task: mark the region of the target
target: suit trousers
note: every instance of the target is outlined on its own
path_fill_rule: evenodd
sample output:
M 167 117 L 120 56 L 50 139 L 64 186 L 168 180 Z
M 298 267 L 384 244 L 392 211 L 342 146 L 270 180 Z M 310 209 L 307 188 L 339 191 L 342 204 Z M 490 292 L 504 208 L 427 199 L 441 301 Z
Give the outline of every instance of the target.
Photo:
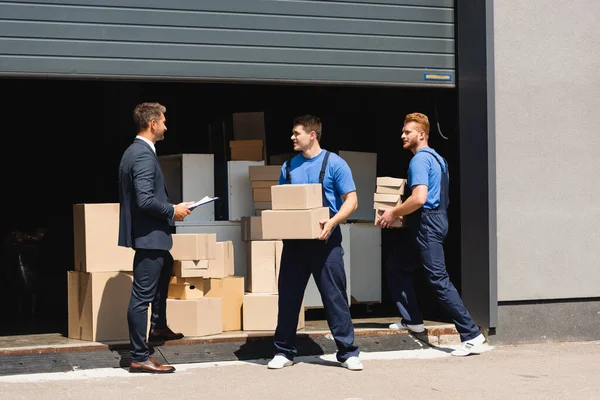
M 134 259 L 133 282 L 132 291 L 128 308 L 128 322 L 130 339 L 131 361 L 140 362 L 147 360 L 149 356 L 149 349 L 146 342 L 148 311 L 148 306 L 152 303 L 151 328 L 163 328 L 167 326 L 166 315 L 166 303 L 168 292 L 168 288 L 173 268 L 173 259 L 169 251 L 162 250 L 136 249 Z

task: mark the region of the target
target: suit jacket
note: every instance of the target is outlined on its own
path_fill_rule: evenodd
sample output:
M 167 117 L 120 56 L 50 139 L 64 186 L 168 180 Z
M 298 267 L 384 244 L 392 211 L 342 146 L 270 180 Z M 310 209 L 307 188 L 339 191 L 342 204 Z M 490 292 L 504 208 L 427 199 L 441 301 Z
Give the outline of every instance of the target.
M 157 156 L 148 144 L 140 139 L 135 139 L 122 156 L 119 169 L 119 184 L 120 218 L 118 245 L 138 249 L 170 250 L 172 245 L 171 229 L 168 221 L 173 218 L 174 212 L 173 205 L 169 203 L 163 175 Z

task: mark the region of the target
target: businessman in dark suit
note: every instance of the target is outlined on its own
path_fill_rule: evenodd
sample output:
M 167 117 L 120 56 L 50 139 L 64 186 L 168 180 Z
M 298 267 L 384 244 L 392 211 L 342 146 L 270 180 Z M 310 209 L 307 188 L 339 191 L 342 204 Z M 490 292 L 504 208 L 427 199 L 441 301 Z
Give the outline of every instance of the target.
M 169 220 L 181 221 L 191 212 L 187 207 L 190 203 L 186 202 L 175 205 L 169 203 L 163 175 L 155 150 L 155 143 L 164 139 L 166 107 L 158 103 L 144 103 L 136 106 L 133 115 L 138 135 L 122 156 L 119 172 L 120 221 L 118 245 L 135 249 L 133 272 L 133 286 L 128 311 L 131 357 L 130 372 L 168 373 L 176 371 L 174 367 L 160 364 L 150 353 L 146 341 L 148 305 L 152 304 L 151 328 L 149 335 L 149 342 L 181 339 L 183 334 L 171 332 L 166 320 L 166 301 L 168 293 L 168 287 L 173 267 L 173 259 L 170 253 L 172 242 Z

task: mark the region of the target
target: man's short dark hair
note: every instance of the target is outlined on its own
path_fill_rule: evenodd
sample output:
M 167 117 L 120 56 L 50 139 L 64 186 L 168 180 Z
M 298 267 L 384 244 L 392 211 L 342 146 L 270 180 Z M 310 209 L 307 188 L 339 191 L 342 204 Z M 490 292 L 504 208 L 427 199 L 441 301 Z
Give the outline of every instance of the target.
M 322 125 L 321 121 L 318 117 L 311 115 L 306 115 L 296 117 L 293 122 L 293 126 L 302 125 L 307 132 L 315 131 L 317 139 L 320 142 L 322 131 Z
M 162 115 L 166 112 L 166 107 L 156 102 L 152 103 L 146 102 L 147 103 L 138 104 L 135 108 L 133 112 L 133 117 L 137 133 L 141 132 L 147 129 L 149 125 L 152 120 L 160 120 Z

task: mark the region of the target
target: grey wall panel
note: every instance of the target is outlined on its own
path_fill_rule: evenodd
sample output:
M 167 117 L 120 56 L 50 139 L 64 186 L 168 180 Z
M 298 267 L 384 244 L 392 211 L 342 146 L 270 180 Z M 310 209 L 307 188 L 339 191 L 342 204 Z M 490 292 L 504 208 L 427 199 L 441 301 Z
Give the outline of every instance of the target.
M 509 301 L 600 297 L 600 205 L 600 160 L 598 156 L 600 116 L 598 67 L 600 63 L 600 27 L 598 23 L 600 4 L 597 0 L 553 0 L 551 8 L 542 2 L 510 0 L 496 2 L 494 8 L 497 180 L 498 256 L 498 295 L 500 301 Z M 555 314 L 552 319 L 563 320 L 562 314 Z M 588 318 L 582 313 L 577 320 Z
M 418 1 L 352 1 L 254 0 L 205 1 L 175 0 L 167 4 L 156 0 L 41 0 L 34 3 L 26 1 L 10 2 L 0 1 L 0 75 L 36 74 L 93 75 L 98 68 L 86 69 L 92 59 L 102 59 L 102 73 L 117 76 L 130 76 L 123 64 L 136 65 L 134 77 L 145 77 L 150 70 L 152 77 L 218 79 L 269 79 L 362 82 L 419 84 L 433 82 L 425 77 L 428 73 L 442 75 L 444 85 L 453 85 L 454 55 L 454 19 L 453 2 L 445 0 Z M 366 79 L 377 75 L 391 77 L 395 80 Z M 276 76 L 264 76 L 266 71 L 277 71 Z M 70 65 L 65 71 L 56 70 L 60 65 Z M 156 72 L 158 65 L 165 69 Z M 336 66 L 345 72 L 338 73 Z

